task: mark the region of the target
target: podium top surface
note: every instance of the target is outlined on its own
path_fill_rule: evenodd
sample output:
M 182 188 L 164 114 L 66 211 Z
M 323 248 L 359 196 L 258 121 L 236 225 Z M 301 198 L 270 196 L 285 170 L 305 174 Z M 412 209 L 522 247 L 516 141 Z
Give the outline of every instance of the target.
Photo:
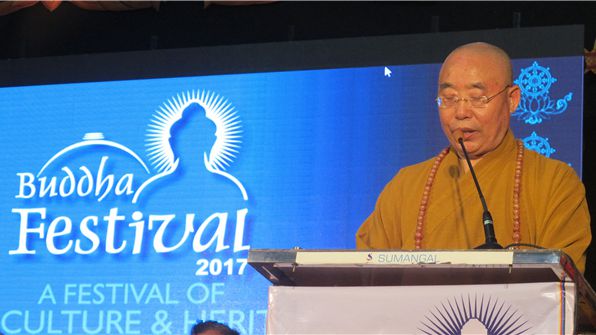
M 426 251 L 363 250 L 252 249 L 249 253 L 248 263 L 275 285 L 300 286 L 378 286 L 401 285 L 456 285 L 572 281 L 581 276 L 568 256 L 559 250 L 442 250 Z

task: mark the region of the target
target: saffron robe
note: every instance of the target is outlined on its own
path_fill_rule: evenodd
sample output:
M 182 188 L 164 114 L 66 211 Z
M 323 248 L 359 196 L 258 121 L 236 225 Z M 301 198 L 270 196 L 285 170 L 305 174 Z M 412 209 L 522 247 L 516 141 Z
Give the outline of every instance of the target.
M 563 162 L 547 158 L 524 147 L 521 185 L 520 190 L 520 243 L 528 243 L 551 249 L 560 249 L 569 255 L 581 272 L 585 270 L 586 250 L 591 241 L 590 220 L 584 187 L 572 168 Z M 469 249 L 483 244 L 485 240 L 482 219 L 483 209 L 471 175 L 461 170 L 458 155 L 451 149 L 440 165 L 431 189 L 423 229 L 422 249 Z M 374 210 L 355 234 L 358 249 L 396 249 L 415 250 L 415 232 L 419 208 L 426 182 L 435 158 L 426 161 L 401 169 L 385 187 L 378 199 Z M 513 243 L 513 197 L 517 144 L 510 129 L 501 144 L 493 151 L 487 154 L 475 164 L 474 169 L 493 219 L 497 241 L 504 247 Z

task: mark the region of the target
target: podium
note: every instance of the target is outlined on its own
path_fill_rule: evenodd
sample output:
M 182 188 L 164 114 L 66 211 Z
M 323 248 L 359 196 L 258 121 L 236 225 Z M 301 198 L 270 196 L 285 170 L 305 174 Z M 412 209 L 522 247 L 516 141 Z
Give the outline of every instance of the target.
M 596 330 L 596 294 L 569 258 L 561 250 L 451 250 L 447 251 L 343 250 L 312 250 L 292 249 L 286 250 L 254 249 L 249 251 L 248 263 L 274 285 L 269 288 L 267 334 L 590 334 Z

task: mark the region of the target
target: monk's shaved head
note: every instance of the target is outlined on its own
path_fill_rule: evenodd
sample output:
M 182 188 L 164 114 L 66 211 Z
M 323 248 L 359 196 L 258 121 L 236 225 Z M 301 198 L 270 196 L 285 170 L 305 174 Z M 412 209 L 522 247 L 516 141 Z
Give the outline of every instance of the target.
M 455 99 L 456 104 L 439 105 L 439 115 L 444 133 L 454 149 L 463 157 L 459 151 L 458 138 L 463 138 L 466 149 L 470 157 L 474 160 L 480 159 L 497 148 L 503 140 L 509 129 L 510 116 L 516 109 L 520 99 L 520 91 L 518 86 L 512 83 L 512 69 L 509 57 L 502 49 L 487 43 L 470 43 L 458 47 L 447 56 L 441 68 L 438 84 L 438 97 L 442 100 Z M 473 99 L 483 99 L 487 101 L 484 105 L 473 105 Z
M 457 57 L 478 56 L 490 59 L 494 66 L 496 66 L 495 70 L 502 73 L 503 78 L 499 78 L 505 81 L 505 84 L 512 84 L 513 80 L 513 73 L 510 58 L 504 50 L 491 44 L 483 42 L 475 42 L 460 46 L 453 50 L 446 58 L 443 64 L 442 71 L 445 66 L 452 58 Z

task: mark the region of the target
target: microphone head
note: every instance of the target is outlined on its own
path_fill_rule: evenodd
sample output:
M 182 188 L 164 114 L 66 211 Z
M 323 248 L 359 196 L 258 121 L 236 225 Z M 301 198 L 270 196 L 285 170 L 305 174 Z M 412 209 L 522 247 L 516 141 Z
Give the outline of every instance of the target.
M 458 143 L 463 144 L 463 131 L 459 130 L 461 129 L 456 129 L 456 130 L 452 132 L 453 136 L 456 140 Z

